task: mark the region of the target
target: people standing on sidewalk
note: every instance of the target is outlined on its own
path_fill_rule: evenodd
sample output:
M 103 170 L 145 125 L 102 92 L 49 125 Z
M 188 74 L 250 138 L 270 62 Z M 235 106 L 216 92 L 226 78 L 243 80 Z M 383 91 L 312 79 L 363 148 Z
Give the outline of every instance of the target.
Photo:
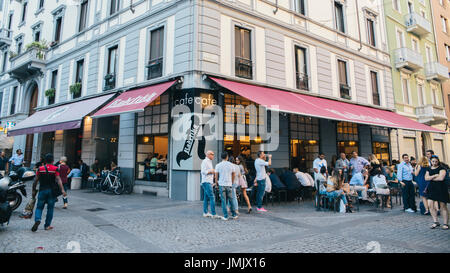
M 415 199 L 415 188 L 413 182 L 412 183 L 413 178 L 413 174 L 414 170 L 409 160 L 411 160 L 407 154 L 403 154 L 402 157 L 403 161 L 398 165 L 397 178 L 400 182 L 403 187 L 402 191 L 403 195 L 404 211 L 407 212 L 416 212 L 417 210 Z
M 246 213 L 251 213 L 252 209 L 251 205 L 247 192 L 248 185 L 246 176 L 248 172 L 245 162 L 241 155 L 236 158 L 236 163 L 239 167 L 240 171 L 239 183 L 241 191 L 248 208 Z
M 39 182 L 39 191 L 36 209 L 35 214 L 35 222 L 31 230 L 34 232 L 37 230 L 41 222 L 42 213 L 46 203 L 47 205 L 47 211 L 46 218 L 44 226 L 45 230 L 50 230 L 54 228 L 51 225 L 53 217 L 53 213 L 56 197 L 53 192 L 53 189 L 56 182 L 62 193 L 63 197 L 67 196 L 61 181 L 60 175 L 56 166 L 52 165 L 54 160 L 52 154 L 47 154 L 45 157 L 45 165 L 40 167 L 37 173 L 36 172 L 36 177 L 32 187 L 33 190 L 32 193 L 33 198 L 35 198 L 37 191 L 37 185 Z
M 19 148 L 14 155 L 9 159 L 9 162 L 11 162 L 11 169 L 12 171 L 16 171 L 23 166 L 24 156 L 22 153 L 22 152 Z
M 358 173 L 361 173 L 362 169 L 366 168 L 369 164 L 370 165 L 369 161 L 362 157 L 358 156 L 358 153 L 355 151 L 352 152 L 352 157 L 349 162 L 350 164 L 350 169 L 352 176 Z
M 429 163 L 428 158 L 423 156 L 415 167 L 414 172 L 415 178 L 416 176 L 416 181 L 418 184 L 419 190 L 419 194 L 422 199 L 422 202 L 424 206 L 425 210 L 424 215 L 430 215 L 428 204 L 427 194 L 423 191 L 428 187 L 429 183 L 430 182 L 425 180 L 425 175 L 430 166 Z
M 323 153 L 320 153 L 318 158 L 316 158 L 313 162 L 314 180 L 316 181 L 322 167 L 325 167 L 326 171 L 327 169 L 327 162 Z
M 442 165 L 439 159 L 435 154 L 431 158 L 431 166 L 426 172 L 425 176 L 425 180 L 430 181 L 428 188 L 424 191 L 426 191 L 429 202 L 428 206 L 434 222 L 431 228 L 434 229 L 440 225 L 438 219 L 437 210 L 440 205 L 440 211 L 443 218 L 443 222 L 442 229 L 447 230 L 449 229 L 448 222 L 449 217 L 448 212 L 447 203 L 449 203 L 449 196 L 448 187 L 445 181 L 445 177 L 447 174 L 445 169 Z
M 201 185 L 203 189 L 203 217 L 209 217 L 218 218 L 215 209 L 215 198 L 213 189 L 214 181 L 214 177 L 215 171 L 213 167 L 214 152 L 209 150 L 206 154 L 206 158 L 202 161 L 201 166 Z M 211 208 L 211 213 L 208 212 L 208 201 Z
M 216 165 L 215 172 L 215 178 L 218 184 L 221 200 L 222 208 L 224 216 L 221 218 L 224 220 L 228 220 L 228 210 L 227 206 L 228 202 L 232 199 L 232 186 L 235 176 L 233 164 L 228 161 L 228 154 L 225 150 L 221 155 L 222 161 Z M 237 219 L 238 217 L 236 214 L 236 209 L 234 206 L 233 202 L 230 202 L 231 208 L 232 219 Z
M 71 171 L 69 166 L 67 164 L 67 157 L 63 156 L 60 160 L 60 164 L 58 167 L 58 171 L 60 175 L 61 181 L 65 191 L 67 194 L 67 192 L 69 188 L 68 180 L 68 176 L 70 172 Z M 63 203 L 64 201 L 63 209 L 67 209 L 68 203 L 68 201 L 67 196 L 65 197 L 63 197 Z
M 8 171 L 8 164 L 9 166 L 8 159 L 4 151 L 3 150 L 0 154 L 0 174 L 4 176 L 5 176 Z
M 266 171 L 265 167 L 271 165 L 272 163 L 272 155 L 268 154 L 268 161 L 266 161 L 266 155 L 263 151 L 259 151 L 257 155 L 259 157 L 255 160 L 254 164 L 256 172 L 256 176 L 254 186 L 258 187 L 257 188 L 257 199 L 256 197 L 257 205 L 257 211 L 260 212 L 266 212 L 267 210 L 263 208 L 262 204 L 264 196 L 266 184 Z
M 237 189 L 239 186 L 239 180 L 241 175 L 241 171 L 238 165 L 236 164 L 235 163 L 235 159 L 233 156 L 229 156 L 229 160 L 231 164 L 232 162 L 234 169 L 234 174 L 235 174 L 232 186 L 232 200 L 229 202 L 233 202 L 236 214 L 239 215 L 239 206 L 237 196 Z
M 432 150 L 427 150 L 426 153 L 425 153 L 429 163 L 429 166 L 431 166 L 431 159 L 433 155 L 435 155 L 434 151 Z
M 350 161 L 346 158 L 346 154 L 341 152 L 340 157 L 336 162 L 335 167 L 336 170 L 342 170 L 344 182 L 348 182 L 348 176 Z

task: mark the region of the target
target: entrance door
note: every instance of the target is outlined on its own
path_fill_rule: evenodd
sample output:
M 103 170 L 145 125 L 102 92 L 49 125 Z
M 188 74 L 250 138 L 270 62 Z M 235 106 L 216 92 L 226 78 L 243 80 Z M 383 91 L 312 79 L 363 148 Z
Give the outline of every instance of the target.
M 24 156 L 24 162 L 25 166 L 30 167 L 31 161 L 32 160 L 33 144 L 34 135 L 32 134 L 28 134 L 26 138 L 26 144 Z M 36 84 L 33 90 L 31 97 L 28 111 L 30 116 L 36 112 L 35 108 L 37 107 L 38 97 L 38 87 Z
M 109 169 L 112 161 L 117 164 L 118 147 L 119 127 L 119 116 L 113 116 L 111 117 L 99 118 L 97 121 L 96 146 L 96 157 L 99 161 L 100 168 L 106 167 Z
M 80 128 L 78 129 L 69 130 L 65 131 L 65 155 L 67 158 L 69 166 L 73 167 L 73 164 L 78 162 L 79 159 L 81 159 L 81 151 L 82 129 Z

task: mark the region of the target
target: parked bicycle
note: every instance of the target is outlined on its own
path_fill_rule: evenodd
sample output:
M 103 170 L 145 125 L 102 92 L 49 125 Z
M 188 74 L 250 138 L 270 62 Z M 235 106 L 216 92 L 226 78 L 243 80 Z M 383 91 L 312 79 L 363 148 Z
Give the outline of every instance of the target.
M 101 175 L 103 179 L 102 180 L 99 184 L 98 186 L 100 187 L 100 191 L 105 192 L 112 192 L 117 195 L 119 195 L 123 193 L 125 188 L 123 183 L 121 180 L 120 168 L 115 169 L 117 170 L 112 171 L 106 170 L 102 171 Z

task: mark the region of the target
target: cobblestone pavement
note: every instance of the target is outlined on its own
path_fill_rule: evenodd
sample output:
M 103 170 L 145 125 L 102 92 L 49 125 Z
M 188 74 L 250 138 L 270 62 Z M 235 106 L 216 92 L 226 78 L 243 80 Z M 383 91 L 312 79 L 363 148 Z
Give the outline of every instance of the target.
M 429 228 L 432 222 L 431 217 L 418 214 L 403 213 L 398 205 L 384 213 L 376 212 L 368 205 L 363 205 L 360 212 L 349 214 L 342 214 L 325 211 L 316 212 L 311 201 L 276 204 L 266 206 L 269 212 L 262 214 L 246 214 L 244 207 L 238 220 L 225 221 L 202 217 L 202 203 L 175 201 L 163 198 L 137 194 L 119 196 L 81 190 L 69 192 L 69 209 L 62 210 L 62 200 L 56 205 L 52 231 L 43 231 L 43 223 L 36 233 L 29 231 L 34 221 L 18 218 L 27 200 L 14 213 L 8 226 L 0 227 L 0 253 L 21 252 L 72 252 L 77 251 L 93 253 L 98 252 L 193 252 L 211 253 L 230 252 L 236 253 L 249 252 L 282 252 L 342 252 L 349 253 L 385 252 L 394 253 L 433 252 L 450 252 L 450 232 L 439 229 L 433 230 Z M 221 208 L 217 206 L 216 210 L 221 215 Z

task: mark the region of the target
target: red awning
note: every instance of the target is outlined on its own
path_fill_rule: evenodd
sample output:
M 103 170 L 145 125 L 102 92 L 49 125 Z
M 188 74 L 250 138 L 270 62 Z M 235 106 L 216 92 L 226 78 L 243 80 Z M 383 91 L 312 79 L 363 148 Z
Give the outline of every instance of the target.
M 427 125 L 420 123 L 390 111 L 373 108 L 349 103 L 286 91 L 220 79 L 211 77 L 216 83 L 229 90 L 256 103 L 264 106 L 271 110 L 276 110 L 289 113 L 320 118 L 364 124 L 392 128 L 440 133 L 445 133 L 445 132 Z
M 96 118 L 108 116 L 117 115 L 124 113 L 144 111 L 145 106 L 146 107 L 156 99 L 163 93 L 173 85 L 177 81 L 172 81 L 146 87 L 125 92 L 120 95 L 108 104 L 93 115 L 92 117 Z

